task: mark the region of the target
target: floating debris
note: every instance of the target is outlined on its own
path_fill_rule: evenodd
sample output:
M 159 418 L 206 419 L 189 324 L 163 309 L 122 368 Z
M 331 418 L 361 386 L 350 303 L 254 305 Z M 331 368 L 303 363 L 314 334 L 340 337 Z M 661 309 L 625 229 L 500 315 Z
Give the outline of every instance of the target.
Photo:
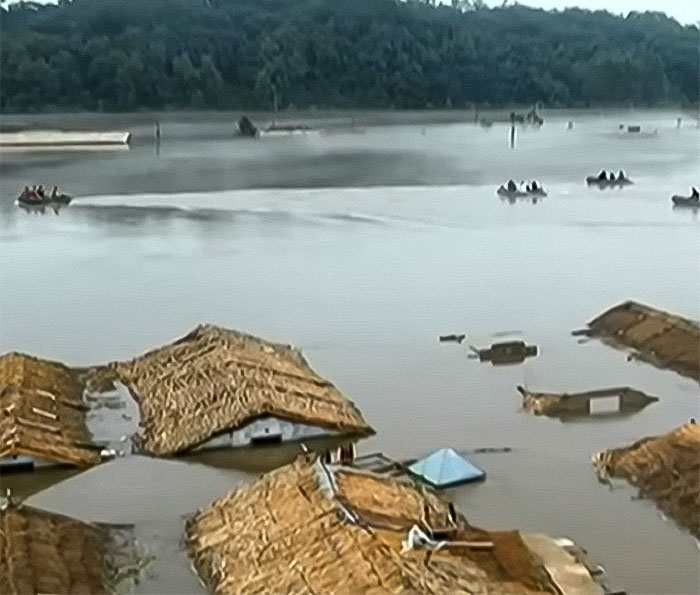
M 680 374 L 700 381 L 700 325 L 694 321 L 632 301 L 628 301 L 610 309 L 588 323 L 590 336 L 598 337 L 616 347 L 629 347 L 635 350 L 635 357 L 662 368 L 669 368 Z
M 132 527 L 90 524 L 67 517 L 15 503 L 10 500 L 3 507 L 0 517 L 0 551 L 4 552 L 0 560 L 0 593 L 11 595 L 34 593 L 117 593 L 124 581 L 137 580 L 152 558 L 141 551 L 136 542 Z
M 340 465 L 329 465 L 307 456 L 227 495 L 200 512 L 187 524 L 187 547 L 196 568 L 210 590 L 217 593 L 276 592 L 345 592 L 498 593 L 558 592 L 539 556 L 532 553 L 518 531 L 489 532 L 471 526 L 453 506 L 428 490 L 410 482 L 403 482 Z
M 457 342 L 459 345 L 463 342 L 467 335 L 465 334 L 451 334 L 449 335 L 443 335 L 439 336 L 439 342 Z
M 663 436 L 645 438 L 627 447 L 603 451 L 594 455 L 592 462 L 600 479 L 623 478 L 639 489 L 640 496 L 653 499 L 661 510 L 681 525 L 689 529 L 695 538 L 700 538 L 700 427 L 691 421 Z
M 525 390 L 521 385 L 516 388 L 523 398 L 522 406 L 524 410 L 535 415 L 543 415 L 562 418 L 588 416 L 603 416 L 626 415 L 639 411 L 659 399 L 629 387 L 618 387 L 575 393 L 540 393 Z
M 535 357 L 538 353 L 538 348 L 534 345 L 527 345 L 522 341 L 510 341 L 492 344 L 490 348 L 481 349 L 471 346 L 472 351 L 476 354 L 481 362 L 491 361 L 493 365 L 504 365 L 524 362 L 528 357 Z
M 99 464 L 101 447 L 93 442 L 86 424 L 86 416 L 89 408 L 82 400 L 83 386 L 75 371 L 59 363 L 43 360 L 18 353 L 9 353 L 0 357 L 0 407 L 2 414 L 0 425 L 0 467 L 11 467 L 18 464 L 24 468 L 34 468 L 35 464 L 55 463 L 84 467 Z
M 343 396 L 333 384 L 317 375 L 311 368 L 298 350 L 231 330 L 204 325 L 173 343 L 130 361 L 116 362 L 89 372 L 91 386 L 110 386 L 117 380 L 126 386 L 139 406 L 141 433 L 135 440 L 137 448 L 143 452 L 158 456 L 174 455 L 195 449 L 213 439 L 261 420 L 249 433 L 251 439 L 284 430 L 290 424 L 304 424 L 348 435 L 367 436 L 374 433 L 353 404 Z M 276 426 L 271 420 L 280 419 Z

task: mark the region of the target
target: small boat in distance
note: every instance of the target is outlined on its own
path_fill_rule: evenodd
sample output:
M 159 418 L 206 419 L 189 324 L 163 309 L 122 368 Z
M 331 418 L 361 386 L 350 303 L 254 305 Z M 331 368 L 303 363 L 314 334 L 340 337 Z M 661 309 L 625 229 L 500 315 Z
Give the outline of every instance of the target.
M 614 172 L 609 173 L 603 170 L 596 176 L 589 176 L 585 179 L 588 186 L 598 186 L 599 188 L 618 187 L 634 184 L 626 175 L 624 171 L 620 169 L 618 176 L 615 176 Z
M 670 198 L 674 206 L 675 207 L 688 207 L 696 209 L 700 209 L 700 193 L 696 187 L 691 187 L 690 192 L 690 196 L 687 197 L 679 195 L 674 195 Z
M 37 186 L 32 186 L 31 189 L 27 186 L 16 199 L 16 203 L 20 206 L 27 206 L 32 207 L 58 205 L 65 206 L 71 203 L 72 197 L 67 194 L 58 191 L 57 186 L 47 194 L 42 190 L 43 186 L 38 186 L 39 190 L 37 190 Z

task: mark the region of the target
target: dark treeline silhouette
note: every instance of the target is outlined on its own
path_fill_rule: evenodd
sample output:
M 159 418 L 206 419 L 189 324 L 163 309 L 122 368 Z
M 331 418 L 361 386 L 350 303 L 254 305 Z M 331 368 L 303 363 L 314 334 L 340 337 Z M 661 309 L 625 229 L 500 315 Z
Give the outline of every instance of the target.
M 554 13 L 517 6 L 489 9 L 477 3 L 457 0 L 450 6 L 435 6 L 418 1 L 369 0 L 61 0 L 57 6 L 23 2 L 2 10 L 0 110 L 7 112 L 80 109 L 109 111 L 178 108 L 376 108 L 431 108 L 543 103 L 552 106 L 642 105 L 689 105 L 698 101 L 698 31 L 658 13 L 632 13 L 626 17 L 574 9 Z

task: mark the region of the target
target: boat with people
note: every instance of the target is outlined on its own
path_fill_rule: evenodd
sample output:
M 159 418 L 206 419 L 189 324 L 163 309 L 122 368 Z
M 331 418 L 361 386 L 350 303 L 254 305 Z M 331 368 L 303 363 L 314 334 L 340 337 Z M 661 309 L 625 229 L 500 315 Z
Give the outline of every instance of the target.
M 521 181 L 519 185 L 517 184 L 511 179 L 505 184 L 500 185 L 496 192 L 498 196 L 510 199 L 521 198 L 546 197 L 547 193 L 539 182 L 535 180 L 528 183 Z
M 690 187 L 690 196 L 686 197 L 681 195 L 672 195 L 671 200 L 674 206 L 685 207 L 689 207 L 697 209 L 700 209 L 700 192 L 697 187 Z
M 19 205 L 30 206 L 55 205 L 67 205 L 71 202 L 72 197 L 60 191 L 55 185 L 49 193 L 45 190 L 43 185 L 34 185 L 30 187 L 26 185 L 16 200 Z
M 623 170 L 620 170 L 617 177 L 614 172 L 607 172 L 606 170 L 602 170 L 597 176 L 589 176 L 585 179 L 588 186 L 598 186 L 599 188 L 616 187 L 620 187 L 632 184 L 634 183 L 628 178 Z

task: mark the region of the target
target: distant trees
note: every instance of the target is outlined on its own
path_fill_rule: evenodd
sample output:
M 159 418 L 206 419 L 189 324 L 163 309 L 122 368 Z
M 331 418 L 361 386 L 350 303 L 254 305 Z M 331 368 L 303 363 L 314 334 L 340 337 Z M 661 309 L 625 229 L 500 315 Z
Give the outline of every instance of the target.
M 289 106 L 413 108 L 544 103 L 557 106 L 693 104 L 698 101 L 698 32 L 658 13 L 632 13 L 626 18 L 574 9 L 558 13 L 513 6 L 489 9 L 480 0 L 454 0 L 452 6 L 434 5 L 424 0 L 294 0 L 61 0 L 58 6 L 24 2 L 2 10 L 0 22 L 0 108 L 3 112 L 78 109 L 121 111 L 138 109 L 197 108 L 250 108 L 281 109 Z

